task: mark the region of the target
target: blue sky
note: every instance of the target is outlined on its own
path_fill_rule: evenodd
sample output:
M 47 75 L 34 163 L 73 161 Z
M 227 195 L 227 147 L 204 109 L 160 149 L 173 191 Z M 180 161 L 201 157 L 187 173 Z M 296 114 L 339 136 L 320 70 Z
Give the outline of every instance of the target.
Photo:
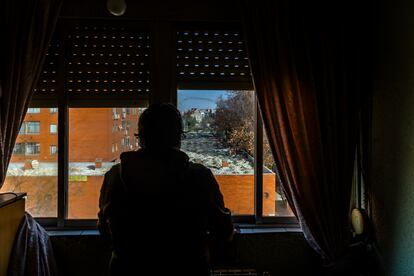
M 178 90 L 177 97 L 178 108 L 181 110 L 186 110 L 191 108 L 208 109 L 206 108 L 216 109 L 216 102 L 219 96 L 225 97 L 227 91 L 221 90 Z

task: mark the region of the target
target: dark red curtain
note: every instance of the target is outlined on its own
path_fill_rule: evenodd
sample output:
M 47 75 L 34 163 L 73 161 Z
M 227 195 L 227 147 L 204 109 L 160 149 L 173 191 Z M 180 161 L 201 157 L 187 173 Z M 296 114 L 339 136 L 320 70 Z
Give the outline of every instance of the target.
M 326 3 L 322 1 L 276 0 L 262 1 L 248 0 L 243 3 L 244 24 L 249 57 L 255 87 L 266 130 L 287 197 L 299 220 L 304 233 L 312 247 L 319 252 L 327 263 L 334 263 L 344 255 L 351 240 L 349 213 L 354 164 L 358 134 L 358 119 L 360 107 L 361 78 L 360 31 L 357 24 L 359 15 L 357 9 L 344 2 Z
M 6 0 L 2 2 L 1 13 L 1 22 L 0 71 L 0 189 L 3 184 L 6 175 L 7 169 L 18 133 L 43 65 L 47 48 L 51 38 L 61 6 L 62 0 Z

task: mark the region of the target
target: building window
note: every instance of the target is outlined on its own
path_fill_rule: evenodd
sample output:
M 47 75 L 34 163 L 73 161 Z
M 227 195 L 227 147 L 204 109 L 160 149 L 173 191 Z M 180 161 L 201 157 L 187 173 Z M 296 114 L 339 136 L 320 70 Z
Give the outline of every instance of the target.
M 50 155 L 54 155 L 57 154 L 57 146 L 55 145 L 50 145 Z
M 40 132 L 40 122 L 36 121 L 29 121 L 25 123 L 25 134 L 39 134 Z
M 27 111 L 28 114 L 31 114 L 40 113 L 40 108 L 28 108 Z
M 25 134 L 26 132 L 26 122 L 22 122 L 22 124 L 19 130 L 19 134 Z
M 49 111 L 51 113 L 57 113 L 58 112 L 58 108 L 50 108 Z
M 25 154 L 25 144 L 23 143 L 16 143 L 13 149 L 13 154 L 17 154 L 20 155 Z
M 52 134 L 56 134 L 57 132 L 57 125 L 55 124 L 50 124 L 50 133 Z
M 26 145 L 25 152 L 26 155 L 36 155 L 40 154 L 40 143 L 34 142 L 28 142 L 24 145 Z

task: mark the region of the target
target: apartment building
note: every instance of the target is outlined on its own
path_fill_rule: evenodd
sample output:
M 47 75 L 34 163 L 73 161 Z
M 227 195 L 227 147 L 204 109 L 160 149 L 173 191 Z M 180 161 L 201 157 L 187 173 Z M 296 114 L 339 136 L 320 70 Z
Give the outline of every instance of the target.
M 75 108 L 69 110 L 69 156 L 70 162 L 113 162 L 117 160 L 121 152 L 131 150 L 138 146 L 138 140 L 134 135 L 137 131 L 137 121 L 140 113 L 139 108 Z M 14 149 L 11 163 L 28 162 L 56 162 L 58 149 L 58 108 L 29 108 L 19 133 Z

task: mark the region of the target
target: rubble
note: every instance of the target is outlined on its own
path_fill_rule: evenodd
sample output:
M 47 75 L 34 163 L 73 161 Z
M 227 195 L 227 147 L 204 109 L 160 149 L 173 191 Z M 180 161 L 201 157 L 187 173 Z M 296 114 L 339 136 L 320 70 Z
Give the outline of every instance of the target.
M 182 150 L 187 153 L 191 161 L 196 163 L 200 163 L 211 169 L 214 175 L 229 175 L 254 174 L 254 169 L 253 158 L 232 152 L 210 133 L 202 132 L 191 132 L 185 134 L 185 138 L 182 142 Z M 6 176 L 57 176 L 58 167 L 56 162 L 40 162 L 30 169 L 25 168 L 25 164 L 23 163 L 10 163 Z M 104 175 L 116 162 L 102 162 L 101 167 L 97 167 L 95 162 L 69 162 L 69 176 L 74 175 L 99 176 Z

